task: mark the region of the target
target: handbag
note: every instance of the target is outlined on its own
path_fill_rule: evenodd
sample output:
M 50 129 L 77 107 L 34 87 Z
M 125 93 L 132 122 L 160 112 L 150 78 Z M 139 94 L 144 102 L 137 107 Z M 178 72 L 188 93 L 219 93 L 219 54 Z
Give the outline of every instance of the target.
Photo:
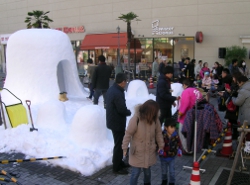
M 236 104 L 235 106 L 232 100 L 232 96 L 229 96 L 228 99 L 227 98 L 225 105 L 226 103 L 226 107 L 229 112 L 233 112 L 236 111 Z

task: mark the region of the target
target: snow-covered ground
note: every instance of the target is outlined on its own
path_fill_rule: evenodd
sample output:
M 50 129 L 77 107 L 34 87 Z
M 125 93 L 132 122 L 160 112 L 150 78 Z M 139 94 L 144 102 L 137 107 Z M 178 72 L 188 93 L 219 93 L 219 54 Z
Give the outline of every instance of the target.
M 112 158 L 113 140 L 111 132 L 106 127 L 106 116 L 101 96 L 99 105 L 93 105 L 91 101 L 87 100 L 88 90 L 83 87 L 78 79 L 74 55 L 69 39 L 62 32 L 47 29 L 43 30 L 31 29 L 33 30 L 22 30 L 12 35 L 8 41 L 7 58 L 7 73 L 6 82 L 4 87 L 8 89 L 21 99 L 27 111 L 27 116 L 29 117 L 28 109 L 24 102 L 28 99 L 31 100 L 31 110 L 35 128 L 39 129 L 30 133 L 31 123 L 29 118 L 29 124 L 24 124 L 12 129 L 8 121 L 8 117 L 5 113 L 8 128 L 5 130 L 3 124 L 0 128 L 1 138 L 0 152 L 11 152 L 13 151 L 25 153 L 27 158 L 32 157 L 41 157 L 64 156 L 67 158 L 55 160 L 50 160 L 49 164 L 58 165 L 76 171 L 78 171 L 84 175 L 90 175 L 108 165 L 112 164 Z M 127 107 L 133 112 L 136 104 L 143 103 L 149 99 L 155 100 L 155 96 L 149 93 L 145 83 L 139 80 L 131 81 L 125 94 Z M 61 102 L 57 99 L 60 88 L 58 84 L 60 80 L 57 76 L 58 64 L 63 61 L 64 72 L 63 82 L 68 93 L 69 101 Z M 2 99 L 7 105 L 18 103 L 16 99 L 5 90 L 1 91 Z M 173 95 L 180 95 L 182 91 L 182 84 L 172 84 Z M 127 117 L 127 124 L 128 122 L 130 117 Z M 173 108 L 174 113 L 177 108 Z

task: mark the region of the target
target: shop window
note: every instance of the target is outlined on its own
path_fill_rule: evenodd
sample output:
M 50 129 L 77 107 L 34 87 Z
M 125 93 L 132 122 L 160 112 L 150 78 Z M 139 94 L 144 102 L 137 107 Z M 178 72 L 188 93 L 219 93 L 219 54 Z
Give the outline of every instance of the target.
M 138 58 L 140 62 L 145 63 L 145 64 L 149 62 L 153 62 L 153 39 L 151 38 L 146 38 L 144 39 L 139 39 L 141 44 L 141 52 L 139 52 L 140 56 L 136 57 Z
M 177 62 L 181 60 L 183 58 L 190 57 L 191 59 L 194 58 L 194 38 L 192 37 L 186 37 L 182 38 L 174 38 L 174 58 L 175 62 Z
M 154 41 L 154 56 L 160 58 L 158 59 L 166 60 L 171 62 L 173 59 L 172 52 L 173 54 L 173 43 L 171 42 L 171 38 L 155 38 Z

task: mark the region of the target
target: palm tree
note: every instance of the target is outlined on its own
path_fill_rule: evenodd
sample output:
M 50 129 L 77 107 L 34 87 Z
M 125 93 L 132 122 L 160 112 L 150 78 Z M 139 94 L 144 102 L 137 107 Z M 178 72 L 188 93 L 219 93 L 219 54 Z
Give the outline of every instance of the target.
M 131 27 L 131 23 L 133 20 L 137 21 L 141 21 L 137 18 L 139 17 L 135 14 L 136 13 L 130 12 L 126 14 L 120 14 L 122 15 L 118 17 L 118 20 L 122 20 L 127 23 L 127 40 L 128 56 L 128 70 L 130 70 L 130 45 L 132 36 Z
M 27 27 L 28 29 L 31 28 L 50 28 L 49 26 L 49 22 L 53 22 L 54 21 L 50 19 L 47 15 L 50 11 L 48 11 L 44 13 L 43 11 L 37 10 L 33 10 L 32 12 L 28 12 L 28 16 L 24 22 L 27 23 Z

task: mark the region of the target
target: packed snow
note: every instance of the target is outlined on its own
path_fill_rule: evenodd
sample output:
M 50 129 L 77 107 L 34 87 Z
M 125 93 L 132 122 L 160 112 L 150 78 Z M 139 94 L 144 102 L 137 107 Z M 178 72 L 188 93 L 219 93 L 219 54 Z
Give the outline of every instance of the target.
M 29 120 L 29 124 L 22 124 L 15 128 L 11 128 L 6 112 L 5 115 L 8 129 L 4 130 L 4 125 L 0 126 L 1 138 L 0 152 L 21 152 L 26 154 L 26 158 L 35 157 L 42 157 L 65 156 L 66 158 L 41 162 L 59 166 L 79 172 L 84 175 L 90 175 L 108 165 L 112 165 L 112 159 L 113 139 L 111 131 L 106 128 L 106 116 L 101 96 L 99 105 L 95 105 L 89 100 L 85 98 L 88 96 L 88 89 L 85 89 L 80 82 L 78 77 L 74 55 L 69 39 L 63 32 L 47 29 L 41 30 L 31 29 L 29 30 L 22 30 L 15 33 L 9 38 L 7 53 L 7 73 L 6 82 L 4 87 L 7 88 L 22 100 L 23 104 L 26 108 Z M 149 93 L 144 81 L 134 80 L 128 86 L 128 91 L 125 93 L 127 106 L 133 114 L 135 105 L 142 103 L 149 99 L 155 100 L 155 96 Z M 57 79 L 57 67 L 60 61 L 63 61 L 64 71 L 64 81 L 69 100 L 61 103 L 58 99 L 60 79 Z M 2 100 L 8 105 L 20 102 L 5 90 L 1 90 Z M 31 124 L 29 113 L 25 100 L 31 100 L 31 112 L 35 127 L 39 130 L 30 132 Z M 173 95 L 180 95 L 183 87 L 179 84 L 172 84 Z M 130 117 L 127 117 L 127 124 L 128 122 Z M 172 111 L 175 112 L 175 107 Z

